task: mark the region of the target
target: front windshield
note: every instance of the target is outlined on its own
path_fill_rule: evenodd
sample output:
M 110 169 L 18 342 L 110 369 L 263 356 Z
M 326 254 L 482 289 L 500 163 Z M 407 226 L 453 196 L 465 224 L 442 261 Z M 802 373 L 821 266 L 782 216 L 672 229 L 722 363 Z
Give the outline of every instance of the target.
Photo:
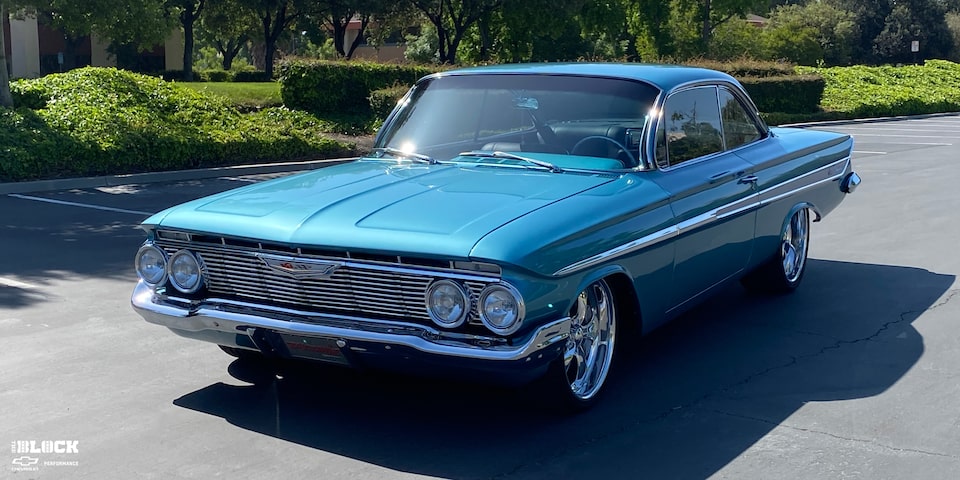
M 639 161 L 641 132 L 658 93 L 657 88 L 645 83 L 619 79 L 558 75 L 475 74 L 438 77 L 418 84 L 409 101 L 383 130 L 375 147 L 419 154 L 440 161 L 455 161 L 486 163 L 519 163 L 518 158 L 529 158 L 567 168 L 611 170 L 636 167 Z M 492 152 L 510 152 L 513 156 L 493 156 Z M 472 151 L 475 155 L 459 154 Z

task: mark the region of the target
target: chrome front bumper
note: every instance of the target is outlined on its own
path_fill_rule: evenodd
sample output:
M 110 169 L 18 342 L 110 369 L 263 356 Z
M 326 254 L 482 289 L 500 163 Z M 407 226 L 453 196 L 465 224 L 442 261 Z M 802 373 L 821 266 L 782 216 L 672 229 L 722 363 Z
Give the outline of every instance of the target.
M 456 365 L 490 372 L 504 369 L 525 369 L 524 364 L 539 369 L 559 356 L 570 330 L 570 318 L 563 318 L 539 327 L 522 342 L 511 345 L 502 338 L 449 333 L 418 324 L 382 321 L 308 312 L 215 298 L 197 301 L 159 295 L 148 285 L 140 281 L 135 287 L 131 301 L 133 307 L 146 321 L 167 327 L 179 335 L 227 346 L 265 351 L 263 343 L 264 333 L 297 338 L 308 344 L 311 339 L 329 341 L 338 348 L 348 364 L 355 364 L 359 360 L 377 357 L 385 359 L 418 357 L 425 361 Z M 280 355 L 295 358 L 319 359 L 300 350 L 281 348 Z

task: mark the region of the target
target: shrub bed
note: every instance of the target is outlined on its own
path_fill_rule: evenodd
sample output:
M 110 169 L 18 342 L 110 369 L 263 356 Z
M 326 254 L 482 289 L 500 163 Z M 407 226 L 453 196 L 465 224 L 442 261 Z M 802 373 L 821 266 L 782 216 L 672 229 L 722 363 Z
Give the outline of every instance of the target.
M 107 68 L 88 67 L 34 80 L 20 80 L 11 85 L 19 106 L 15 109 L 0 109 L 0 181 L 145 172 L 307 158 L 323 158 L 350 154 L 353 146 L 323 137 L 321 123 L 309 114 L 278 108 L 271 108 L 250 114 L 241 114 L 224 99 L 210 96 L 154 77 Z
M 409 87 L 420 78 L 436 71 L 435 68 L 415 65 L 383 64 L 364 62 L 302 61 L 298 60 L 282 64 L 280 68 L 281 94 L 285 105 L 291 108 L 320 113 L 362 113 L 370 111 L 369 97 L 374 90 L 397 86 Z
M 825 80 L 818 75 L 807 74 L 803 75 L 760 77 L 743 77 L 738 79 L 754 101 L 759 111 L 764 112 L 795 113 L 813 113 L 819 110 L 825 87 Z
M 820 68 L 798 67 L 800 73 L 815 73 L 824 77 L 826 85 L 821 105 L 826 111 L 839 112 L 849 118 L 858 118 L 939 113 L 960 111 L 960 64 L 942 60 L 927 60 L 924 65 L 886 66 L 873 67 L 863 66 Z
M 368 98 L 371 111 L 376 118 L 382 121 L 390 114 L 399 101 L 407 92 L 409 88 L 405 86 L 397 86 L 375 90 L 371 92 Z

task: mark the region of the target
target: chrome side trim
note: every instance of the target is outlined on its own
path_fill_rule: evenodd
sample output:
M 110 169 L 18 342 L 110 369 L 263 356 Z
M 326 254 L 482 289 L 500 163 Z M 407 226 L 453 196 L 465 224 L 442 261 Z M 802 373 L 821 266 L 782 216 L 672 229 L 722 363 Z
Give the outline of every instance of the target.
M 674 225 L 630 242 L 564 267 L 551 275 L 556 276 L 560 276 L 584 269 L 612 258 L 639 250 L 676 237 L 680 231 L 678 226 Z
M 514 361 L 523 360 L 546 348 L 566 340 L 570 330 L 570 317 L 560 318 L 538 328 L 524 344 L 511 345 L 502 338 L 444 332 L 422 325 L 397 322 L 385 322 L 348 316 L 321 314 L 227 300 L 209 299 L 197 302 L 157 296 L 152 288 L 141 281 L 136 284 L 131 300 L 132 307 L 148 322 L 167 327 L 188 337 L 192 334 L 198 338 L 222 333 L 224 339 L 247 333 L 252 329 L 261 328 L 280 333 L 309 337 L 331 338 L 344 341 L 347 346 L 352 342 L 376 343 L 388 346 L 406 346 L 428 354 L 469 359 L 496 361 Z
M 786 197 L 830 181 L 835 181 L 839 179 L 843 176 L 843 172 L 849 168 L 851 157 L 848 157 L 824 166 L 795 178 L 786 181 L 772 187 L 767 188 L 759 193 L 761 206 L 769 204 Z M 798 187 L 792 186 L 799 183 L 807 177 L 813 176 L 818 174 L 827 175 L 826 177 Z M 833 175 L 831 169 L 835 168 L 839 165 L 844 165 L 840 172 Z
M 676 237 L 690 231 L 710 224 L 774 202 L 825 183 L 839 180 L 849 168 L 851 156 L 826 165 L 797 177 L 768 188 L 755 195 L 751 195 L 686 220 L 641 238 L 571 264 L 560 269 L 551 275 L 555 277 L 561 276 L 585 269 L 608 260 Z M 793 186 L 809 177 L 819 174 L 830 175 L 826 177 L 798 187 Z M 839 164 L 844 166 L 839 173 L 830 176 Z

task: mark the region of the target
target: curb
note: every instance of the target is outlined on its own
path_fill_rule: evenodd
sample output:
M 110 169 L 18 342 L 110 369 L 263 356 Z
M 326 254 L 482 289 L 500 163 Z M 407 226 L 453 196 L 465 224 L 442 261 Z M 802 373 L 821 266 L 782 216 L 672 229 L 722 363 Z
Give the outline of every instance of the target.
M 306 161 L 218 167 L 200 169 L 142 173 L 119 175 L 4 183 L 0 183 L 0 195 L 104 187 L 132 184 L 170 182 L 203 179 L 227 176 L 253 175 L 290 172 L 316 169 L 356 160 L 356 157 Z
M 885 117 L 878 117 L 858 119 L 835 120 L 811 122 L 806 122 L 778 125 L 775 127 L 802 127 L 819 126 L 842 125 L 852 124 L 879 123 L 891 121 L 911 119 L 917 119 L 934 118 L 960 115 L 960 112 L 946 112 L 942 113 L 911 115 Z

